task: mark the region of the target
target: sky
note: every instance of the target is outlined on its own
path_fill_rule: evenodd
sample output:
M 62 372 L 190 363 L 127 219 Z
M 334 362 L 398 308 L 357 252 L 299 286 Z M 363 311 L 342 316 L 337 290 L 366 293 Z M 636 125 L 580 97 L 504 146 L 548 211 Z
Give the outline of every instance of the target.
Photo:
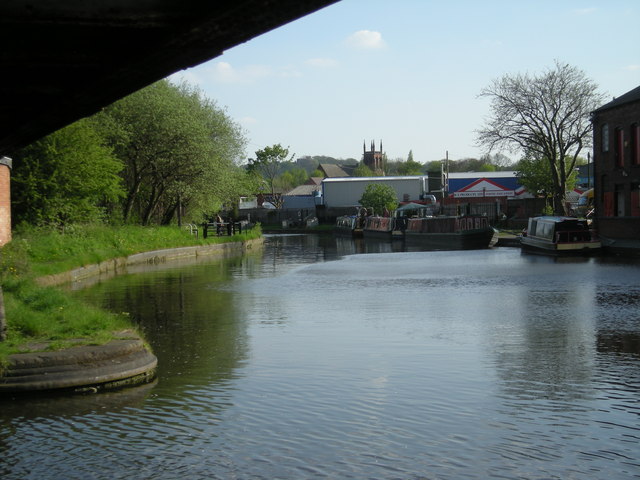
M 248 41 L 203 64 L 176 73 L 170 78 L 197 86 L 244 129 L 247 140 L 247 158 L 255 158 L 254 151 L 279 143 L 297 157 L 321 155 L 361 160 L 364 146 L 382 143 L 388 159 L 406 159 L 411 150 L 414 160 L 423 163 L 448 157 L 453 160 L 481 156 L 487 152 L 476 145 L 476 134 L 490 114 L 490 99 L 478 97 L 484 87 L 503 76 L 520 74 L 539 75 L 554 67 L 556 61 L 579 68 L 610 100 L 640 86 L 640 0 L 344 0 Z M 516 161 L 518 154 L 502 152 Z

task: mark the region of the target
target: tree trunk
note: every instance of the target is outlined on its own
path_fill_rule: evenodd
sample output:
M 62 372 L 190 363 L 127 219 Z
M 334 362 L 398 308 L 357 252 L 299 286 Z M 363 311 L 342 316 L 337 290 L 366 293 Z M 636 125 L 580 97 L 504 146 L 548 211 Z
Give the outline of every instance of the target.
M 566 204 L 566 193 L 562 186 L 554 187 L 553 202 L 553 209 L 555 215 L 564 216 L 568 215 Z
M 152 189 L 148 199 L 148 203 L 144 213 L 142 221 L 143 225 L 149 225 L 151 221 L 151 218 L 154 212 L 158 209 L 158 205 L 164 193 L 164 189 L 162 186 L 158 187 L 153 184 Z
M 182 226 L 181 223 L 181 217 L 179 213 L 180 208 L 180 204 L 178 201 L 177 203 L 173 203 L 168 207 L 164 211 L 161 222 L 161 225 L 170 225 L 171 222 L 177 211 L 178 213 L 178 227 Z
M 132 187 L 128 192 L 123 209 L 123 220 L 126 224 L 131 214 L 131 212 L 141 185 L 141 181 L 137 180 Z

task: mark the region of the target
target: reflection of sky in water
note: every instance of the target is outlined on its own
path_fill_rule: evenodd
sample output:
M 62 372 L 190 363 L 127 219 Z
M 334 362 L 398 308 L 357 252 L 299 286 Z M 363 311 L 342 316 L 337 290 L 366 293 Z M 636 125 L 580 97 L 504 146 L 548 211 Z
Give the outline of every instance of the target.
M 638 266 L 582 259 L 566 261 L 521 255 L 517 248 L 462 252 L 391 252 L 392 246 L 347 244 L 319 236 L 269 238 L 263 253 L 221 265 L 202 265 L 113 281 L 84 292 L 87 297 L 128 312 L 141 321 L 161 362 L 159 384 L 129 406 L 77 409 L 72 422 L 65 421 L 58 405 L 27 422 L 5 418 L 0 426 L 0 474 L 9 479 L 47 473 L 65 477 L 129 478 L 132 470 L 147 478 L 224 478 L 604 478 L 625 478 L 640 474 L 636 453 L 640 432 L 637 421 L 640 356 L 619 347 L 638 336 Z

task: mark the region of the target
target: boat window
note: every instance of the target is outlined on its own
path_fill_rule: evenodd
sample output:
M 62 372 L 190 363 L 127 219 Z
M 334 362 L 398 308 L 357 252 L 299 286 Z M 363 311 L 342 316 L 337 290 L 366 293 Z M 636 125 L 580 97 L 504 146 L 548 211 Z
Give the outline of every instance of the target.
M 542 222 L 544 223 L 539 223 L 537 228 L 536 231 L 536 236 L 548 239 L 552 239 L 554 231 L 554 226 L 552 223 Z

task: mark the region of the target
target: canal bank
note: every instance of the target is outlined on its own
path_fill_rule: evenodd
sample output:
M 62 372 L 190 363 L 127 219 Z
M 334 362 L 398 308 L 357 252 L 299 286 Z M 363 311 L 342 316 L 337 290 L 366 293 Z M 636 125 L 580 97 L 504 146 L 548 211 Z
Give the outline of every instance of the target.
M 78 290 L 77 296 L 92 305 L 130 314 L 152 346 L 159 362 L 157 383 L 96 395 L 56 396 L 37 395 L 17 401 L 0 401 L 0 476 L 5 480 L 32 478 L 132 478 L 173 479 L 179 471 L 191 478 L 437 478 L 441 479 L 534 478 L 628 479 L 637 472 L 637 368 L 638 263 L 616 258 L 557 259 L 523 253 L 514 247 L 466 251 L 391 251 L 391 244 L 380 244 L 380 254 L 354 254 L 354 241 L 319 235 L 266 235 L 264 247 L 254 254 L 183 266 L 178 262 L 147 269 L 147 273 L 118 276 Z
M 9 355 L 6 363 L 0 371 L 0 395 L 48 391 L 60 391 L 76 393 L 92 393 L 148 383 L 155 378 L 157 359 L 140 336 L 129 330 L 117 333 L 115 339 L 103 345 L 80 345 L 56 351 L 47 351 L 51 342 L 26 345 L 28 352 Z M 68 272 L 40 277 L 37 281 L 41 286 L 54 286 L 83 281 L 92 278 L 130 273 L 170 262 L 194 260 L 219 257 L 224 258 L 241 254 L 262 244 L 262 238 L 239 242 L 165 249 L 140 253 L 74 269 Z

